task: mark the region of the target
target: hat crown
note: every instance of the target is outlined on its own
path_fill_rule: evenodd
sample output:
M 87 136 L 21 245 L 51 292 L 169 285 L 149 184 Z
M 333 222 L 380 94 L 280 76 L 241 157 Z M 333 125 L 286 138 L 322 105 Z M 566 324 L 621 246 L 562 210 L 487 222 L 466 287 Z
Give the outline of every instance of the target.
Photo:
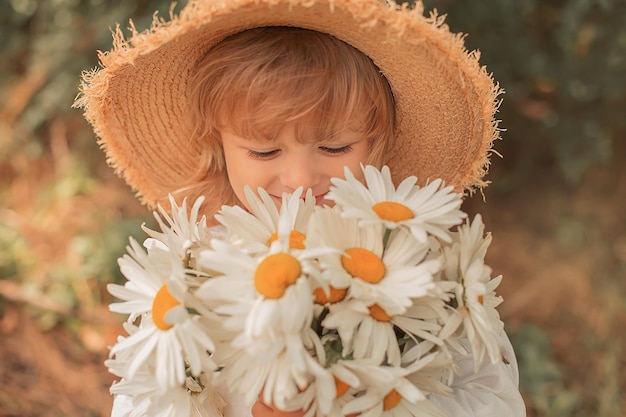
M 109 162 L 137 193 L 143 202 L 153 206 L 176 190 L 198 171 L 203 144 L 193 139 L 193 127 L 186 97 L 187 83 L 197 61 L 208 49 L 230 35 L 250 28 L 266 26 L 292 26 L 315 30 L 335 36 L 369 56 L 387 79 L 393 92 L 397 116 L 397 132 L 396 145 L 387 160 L 396 181 L 413 174 L 422 183 L 439 177 L 459 191 L 477 189 L 487 184 L 483 178 L 487 170 L 492 143 L 499 135 L 495 115 L 501 90 L 478 60 L 480 54 L 466 51 L 462 36 L 451 33 L 441 17 L 433 13 L 424 17 L 421 1 L 413 10 L 374 0 L 207 0 L 191 2 L 167 21 L 156 18 L 148 30 L 138 33 L 131 24 L 131 36 L 126 40 L 118 26 L 114 34 L 113 49 L 100 54 L 101 65 L 99 69 L 85 73 L 75 106 L 82 107 L 108 157 Z

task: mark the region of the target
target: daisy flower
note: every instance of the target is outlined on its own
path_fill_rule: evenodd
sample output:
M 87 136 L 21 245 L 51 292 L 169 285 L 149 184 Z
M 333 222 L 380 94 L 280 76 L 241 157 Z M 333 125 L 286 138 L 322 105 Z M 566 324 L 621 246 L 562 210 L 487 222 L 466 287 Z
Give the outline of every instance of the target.
M 375 263 L 375 258 L 370 255 L 365 259 L 361 259 L 362 248 L 349 249 L 345 252 L 350 258 L 344 255 L 342 259 L 342 264 L 354 277 L 351 284 L 351 296 L 369 302 L 373 302 L 395 314 L 401 313 L 406 308 L 411 307 L 414 298 L 423 297 L 436 289 L 432 276 L 440 269 L 440 262 L 435 259 L 427 260 L 423 259 L 427 250 L 427 246 L 415 244 L 414 240 L 409 233 L 403 230 L 397 230 L 392 233 L 384 252 L 379 254 L 385 271 L 384 276 L 379 282 L 372 282 L 371 277 L 372 269 L 365 269 L 366 261 Z M 395 309 L 398 305 L 403 306 L 401 310 Z
M 175 417 L 185 416 L 194 417 L 222 417 L 225 403 L 216 390 L 207 388 L 191 378 L 187 378 L 185 384 L 178 386 L 172 387 L 165 392 L 160 392 L 159 387 L 149 375 L 144 373 L 132 381 L 122 380 L 113 384 L 110 390 L 113 395 L 125 395 L 124 400 L 131 403 L 122 408 L 127 412 L 122 414 L 116 412 L 115 416 L 124 417 L 140 417 L 144 416 Z
M 150 320 L 142 321 L 142 325 L 126 338 L 117 342 L 110 350 L 110 356 L 115 357 L 121 355 L 129 359 L 123 374 L 128 380 L 133 381 L 143 367 L 148 365 L 153 371 L 156 382 L 163 393 L 175 386 L 181 385 L 185 380 L 188 363 L 190 373 L 195 376 L 199 376 L 203 371 L 210 372 L 218 368 L 206 351 L 214 351 L 213 341 L 208 336 L 206 327 L 201 324 L 198 316 L 190 316 L 179 310 L 172 314 L 168 314 L 168 319 L 175 317 L 170 328 L 165 329 L 160 327 Z
M 465 333 L 470 342 L 477 367 L 486 356 L 494 363 L 501 359 L 497 338 L 503 329 L 503 325 L 496 308 L 502 301 L 501 297 L 496 295 L 495 290 L 501 281 L 502 276 L 491 279 L 491 268 L 484 263 L 484 259 L 487 249 L 491 242 L 491 234 L 484 235 L 484 226 L 480 215 L 476 215 L 472 222 L 464 224 L 459 228 L 457 239 L 450 247 L 443 249 L 446 260 L 444 275 L 446 279 L 458 283 L 455 290 L 458 311 L 461 316 Z
M 317 335 L 311 328 L 313 313 L 313 297 L 309 279 L 319 274 L 315 260 L 321 253 L 326 253 L 329 249 L 295 249 L 290 243 L 291 224 L 288 217 L 284 216 L 279 219 L 277 240 L 263 253 L 253 255 L 229 242 L 217 241 L 212 242 L 213 249 L 200 253 L 199 264 L 216 272 L 216 276 L 206 281 L 195 294 L 222 317 L 226 330 L 236 335 L 223 349 L 217 349 L 215 360 L 224 365 L 219 377 L 226 380 L 228 385 L 242 394 L 247 404 L 252 405 L 262 390 L 266 403 L 273 403 L 282 408 L 302 389 L 310 383 L 312 367 L 320 366 L 311 356 L 311 350 L 319 357 L 323 357 L 323 349 Z
M 133 352 L 129 351 L 123 351 L 114 357 L 112 355 L 104 361 L 105 365 L 110 373 L 123 379 L 128 372 L 128 364 L 132 357 Z M 127 335 L 131 335 L 139 329 L 136 325 L 125 321 L 122 325 L 127 334 Z M 117 340 L 118 344 L 129 336 L 127 336 L 118 335 Z M 118 394 L 130 395 L 133 393 L 129 392 L 119 391 Z M 149 369 L 144 364 L 142 369 Z M 154 379 L 154 375 L 144 372 L 146 374 L 150 374 Z
M 254 257 L 227 242 L 213 241 L 213 250 L 200 253 L 200 263 L 220 274 L 208 280 L 200 286 L 195 295 L 217 313 L 225 316 L 224 325 L 231 330 L 241 331 L 238 341 L 245 344 L 252 343 L 256 338 L 271 334 L 296 334 L 311 323 L 313 311 L 312 292 L 307 279 L 309 275 L 318 273 L 310 258 L 312 254 L 307 251 L 292 251 L 287 246 L 274 245 L 262 256 Z
M 142 224 L 142 228 L 150 237 L 145 244 L 148 247 L 158 246 L 164 249 L 171 250 L 178 254 L 179 258 L 184 265 L 188 267 L 192 265 L 191 251 L 204 243 L 209 242 L 211 235 L 206 223 L 206 217 L 202 216 L 199 220 L 199 210 L 204 200 L 202 196 L 197 199 L 189 211 L 187 207 L 187 199 L 184 199 L 181 206 L 178 206 L 173 196 L 169 195 L 169 199 L 171 207 L 171 215 L 159 204 L 158 210 L 153 213 L 161 232 L 150 229 Z
M 321 305 L 337 302 L 345 298 L 354 276 L 341 264 L 346 250 L 353 248 L 361 248 L 365 252 L 378 259 L 383 250 L 382 243 L 382 233 L 379 227 L 374 226 L 363 228 L 359 227 L 356 219 L 346 219 L 341 217 L 341 212 L 335 207 L 318 207 L 313 214 L 310 221 L 310 231 L 307 242 L 310 248 L 330 247 L 337 250 L 330 253 L 319 256 L 318 260 L 321 273 L 318 280 L 311 283 L 314 290 L 316 303 Z M 378 267 L 384 268 L 380 260 Z M 376 277 L 376 282 L 380 281 L 380 277 Z
M 360 380 L 354 372 L 343 363 L 346 362 L 342 360 L 325 367 L 316 367 L 312 368 L 313 380 L 303 392 L 298 393 L 292 402 L 295 406 L 288 407 L 291 409 L 298 409 L 307 410 L 303 417 L 312 417 L 318 415 L 322 415 L 328 417 L 345 417 L 341 410 L 354 396 L 360 392 L 361 384 Z M 352 360 L 352 362 L 358 362 L 358 360 Z
M 341 290 L 344 295 L 349 294 L 349 298 L 356 298 L 371 304 L 375 302 L 386 310 L 397 312 L 401 312 L 412 304 L 412 298 L 426 295 L 434 287 L 433 274 L 439 270 L 440 264 L 438 259 L 424 260 L 429 249 L 427 245 L 417 244 L 410 234 L 403 230 L 396 230 L 390 234 L 385 248 L 383 228 L 379 225 L 359 226 L 358 220 L 353 218 L 341 218 L 338 210 L 326 207 L 317 209 L 311 219 L 309 246 L 331 247 L 338 251 L 319 257 L 322 281 L 321 286 L 324 291 Z M 333 297 L 333 302 L 339 301 L 339 297 Z
M 113 284 L 107 286 L 110 293 L 124 301 L 110 305 L 110 311 L 129 314 L 129 322 L 141 317 L 141 327 L 134 328 L 129 336 L 119 341 L 110 350 L 111 356 L 129 354 L 128 367 L 124 376 L 131 381 L 144 364 L 154 361 L 157 382 L 163 391 L 172 386 L 181 385 L 185 379 L 185 364 L 189 363 L 192 375 L 198 376 L 202 370 L 212 370 L 216 368 L 206 351 L 214 349 L 209 330 L 200 316 L 189 314 L 185 306 L 186 288 L 181 278 L 184 274 L 182 266 L 175 255 L 170 252 L 156 249 L 149 254 L 143 251 L 137 242 L 132 239 L 127 255 L 119 259 L 120 269 L 128 280 L 124 286 Z M 154 266 L 160 263 L 169 265 L 168 269 Z M 155 257 L 159 257 L 159 263 L 151 261 Z
M 113 384 L 109 392 L 115 395 L 128 395 L 124 400 L 130 403 L 124 407 L 125 414 L 119 414 L 124 417 L 132 417 L 153 416 L 166 417 L 189 416 L 191 412 L 190 396 L 184 386 L 174 386 L 165 391 L 161 391 L 159 385 L 147 374 L 140 374 L 132 381 L 123 379 Z
M 252 253 L 263 252 L 277 237 L 279 218 L 288 218 L 291 246 L 296 249 L 303 249 L 306 236 L 308 220 L 315 207 L 315 199 L 310 188 L 303 199 L 303 190 L 301 186 L 292 194 L 283 193 L 280 211 L 276 206 L 271 196 L 262 188 L 258 188 L 258 196 L 252 190 L 247 186 L 243 189 L 251 209 L 251 213 L 238 206 L 224 206 L 215 217 L 222 225 L 226 227 L 232 241 L 247 248 Z
M 365 392 L 355 398 L 343 407 L 342 412 L 346 414 L 358 413 L 363 417 L 445 417 L 446 413 L 425 397 L 427 393 L 422 391 L 409 381 L 407 376 L 418 372 L 436 358 L 436 354 L 431 354 L 407 367 L 379 366 L 348 362 L 347 365 L 357 365 L 352 368 L 366 388 Z
M 416 186 L 417 178 L 413 176 L 406 178 L 395 189 L 388 166 L 384 166 L 381 171 L 372 166 L 362 166 L 365 178 L 365 185 L 355 178 L 349 169 L 345 168 L 345 179 L 333 178 L 331 188 L 327 196 L 343 209 L 345 217 L 357 217 L 362 225 L 383 224 L 388 230 L 400 227 L 408 229 L 419 242 L 425 242 L 429 234 L 437 237 L 446 242 L 450 240 L 448 229 L 452 226 L 459 224 L 466 215 L 460 209 L 463 195 L 453 192 L 453 186 L 445 186 L 441 179 L 437 179 L 422 187 Z
M 262 392 L 264 403 L 277 405 L 281 409 L 298 409 L 302 408 L 293 400 L 313 381 L 313 375 L 319 374 L 321 366 L 311 352 L 323 353 L 317 335 L 310 329 L 305 329 L 298 333 L 288 334 L 270 341 L 256 340 L 257 351 L 230 345 L 219 346 L 216 352 L 216 360 L 224 365 L 215 383 L 225 382 L 234 391 L 239 392 L 247 406 L 252 406 Z M 273 352 L 266 349 L 262 345 L 271 345 Z
M 325 328 L 337 330 L 343 346 L 342 356 L 347 359 L 350 355 L 357 359 L 370 359 L 379 364 L 386 362 L 396 365 L 400 365 L 400 352 L 391 318 L 384 310 L 374 304 L 370 307 L 360 300 L 352 300 L 330 305 L 328 314 L 324 319 L 322 323 Z
M 453 380 L 454 372 L 454 365 L 452 356 L 446 352 L 432 350 L 432 344 L 428 341 L 422 341 L 422 342 L 406 347 L 402 355 L 402 367 L 407 368 L 411 368 L 415 363 L 420 363 L 417 368 L 408 373 L 406 377 L 409 381 L 424 393 L 429 394 L 450 395 L 452 389 L 450 386 Z M 432 356 L 424 362 L 419 362 L 421 358 Z
M 122 416 L 143 416 L 147 415 L 209 417 L 221 417 L 224 403 L 212 383 L 212 373 L 202 373 L 194 378 L 187 376 L 183 384 L 170 386 L 164 392 L 154 373 L 156 362 L 152 359 L 143 363 L 130 379 L 125 377 L 131 361 L 136 353 L 128 350 L 123 350 L 106 360 L 105 364 L 111 373 L 122 378 L 112 384 L 110 392 L 117 396 L 116 402 L 122 401 L 127 404 L 115 412 L 116 416 L 121 416 L 120 409 L 128 412 Z M 128 323 L 123 323 L 125 329 L 130 336 L 139 331 L 138 327 Z M 119 336 L 117 341 L 121 342 L 129 337 Z
M 108 284 L 107 289 L 112 295 L 124 301 L 109 305 L 111 311 L 130 315 L 129 320 L 132 321 L 143 314 L 152 312 L 155 296 L 160 289 L 170 281 L 182 281 L 185 274 L 183 267 L 176 254 L 159 247 L 155 247 L 150 252 L 146 252 L 134 239 L 130 237 L 126 255 L 118 259 L 120 270 L 127 280 L 123 286 L 118 284 Z
M 360 300 L 351 300 L 329 305 L 329 312 L 322 324 L 327 329 L 336 329 L 341 339 L 343 348 L 342 353 L 343 358 L 351 356 L 357 359 L 370 359 L 379 364 L 386 363 L 399 367 L 401 360 L 401 353 L 395 330 L 397 328 L 405 332 L 409 338 L 417 338 L 430 340 L 433 344 L 442 345 L 441 340 L 434 335 L 440 330 L 440 324 L 423 320 L 419 317 L 413 317 L 411 309 L 403 314 L 393 314 L 376 304 L 367 305 Z
M 225 326 L 232 330 L 240 330 L 241 334 L 234 342 L 240 344 L 251 344 L 258 338 L 275 337 L 299 333 L 302 329 L 310 327 L 313 315 L 313 298 L 309 280 L 320 274 L 315 259 L 320 255 L 328 252 L 329 248 L 307 249 L 292 248 L 290 236 L 291 226 L 289 216 L 281 216 L 279 220 L 277 238 L 265 252 L 254 256 L 228 242 L 213 241 L 213 249 L 201 252 L 199 262 L 205 268 L 215 271 L 217 276 L 206 281 L 196 292 L 196 296 L 220 314 L 226 317 L 224 321 Z

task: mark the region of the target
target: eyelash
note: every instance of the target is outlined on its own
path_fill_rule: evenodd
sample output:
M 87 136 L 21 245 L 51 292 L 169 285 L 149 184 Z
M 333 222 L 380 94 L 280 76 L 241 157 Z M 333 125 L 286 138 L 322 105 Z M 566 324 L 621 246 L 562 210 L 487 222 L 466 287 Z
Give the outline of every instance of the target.
M 260 152 L 252 150 L 248 150 L 248 157 L 255 159 L 270 159 L 278 154 L 279 150 L 277 149 L 272 151 L 264 152 Z M 321 150 L 329 154 L 334 155 L 338 155 L 346 153 L 352 150 L 352 145 L 348 145 L 338 148 L 320 147 Z
M 248 155 L 250 158 L 263 160 L 266 159 L 270 159 L 275 156 L 278 152 L 278 150 L 274 150 L 266 152 L 257 152 L 259 151 L 248 150 Z
M 343 154 L 348 152 L 352 149 L 352 145 L 348 145 L 338 148 L 336 148 L 320 147 L 321 150 L 330 154 L 335 155 Z

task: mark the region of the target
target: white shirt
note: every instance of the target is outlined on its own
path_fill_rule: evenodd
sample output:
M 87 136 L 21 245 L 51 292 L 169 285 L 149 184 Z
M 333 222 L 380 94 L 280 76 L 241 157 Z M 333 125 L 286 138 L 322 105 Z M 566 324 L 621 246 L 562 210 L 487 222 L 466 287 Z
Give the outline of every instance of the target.
M 474 374 L 474 361 L 471 355 L 465 356 L 453 353 L 454 360 L 460 369 L 451 386 L 453 392 L 451 396 L 444 396 L 433 394 L 428 397 L 451 417 L 526 417 L 526 409 L 519 389 L 519 371 L 514 351 L 507 335 L 503 332 L 499 341 L 500 349 L 503 357 L 508 363 L 503 361 L 495 364 L 487 361 Z

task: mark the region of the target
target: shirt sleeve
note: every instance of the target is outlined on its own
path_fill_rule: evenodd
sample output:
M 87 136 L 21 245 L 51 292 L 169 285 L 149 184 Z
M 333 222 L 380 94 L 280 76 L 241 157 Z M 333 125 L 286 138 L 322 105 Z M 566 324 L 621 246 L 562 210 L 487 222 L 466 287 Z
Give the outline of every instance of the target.
M 459 367 L 459 372 L 455 377 L 451 387 L 453 391 L 450 395 L 432 394 L 428 397 L 451 417 L 498 417 L 502 416 L 519 417 L 526 417 L 526 411 L 524 402 L 519 390 L 519 372 L 514 350 L 506 333 L 502 332 L 499 343 L 503 358 L 503 361 L 494 364 L 487 360 L 475 373 L 473 356 L 469 355 L 453 354 L 455 361 Z

